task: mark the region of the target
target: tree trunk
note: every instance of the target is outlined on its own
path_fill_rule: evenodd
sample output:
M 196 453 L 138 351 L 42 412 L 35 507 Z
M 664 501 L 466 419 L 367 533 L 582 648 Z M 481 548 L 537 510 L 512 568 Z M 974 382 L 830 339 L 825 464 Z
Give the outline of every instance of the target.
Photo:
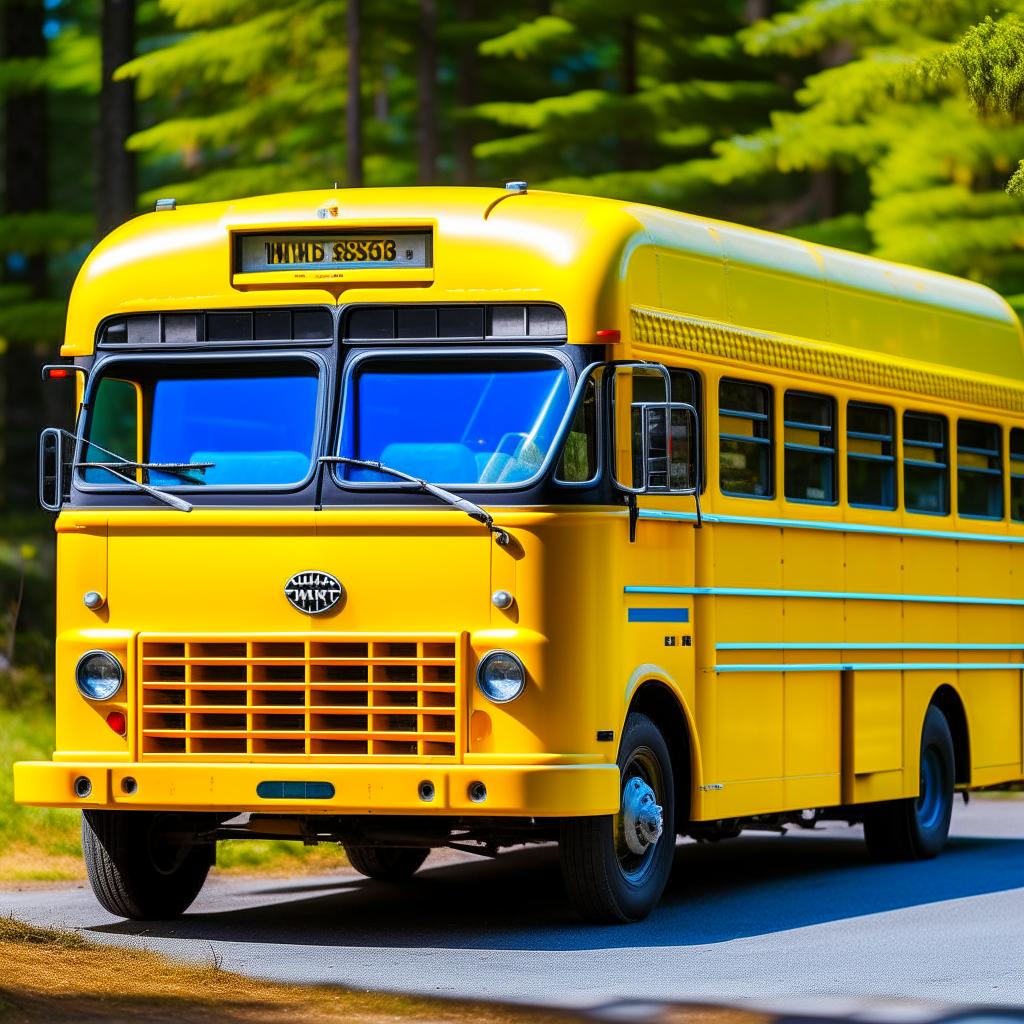
M 29 92 L 19 91 L 7 95 L 4 105 L 4 180 L 7 212 L 14 214 L 46 210 L 48 203 L 48 156 L 47 97 L 44 89 Z M 2 55 L 4 59 L 41 58 L 46 56 L 46 42 L 43 34 L 44 6 L 42 0 L 6 0 L 2 7 Z M 36 297 L 45 296 L 47 289 L 46 255 L 37 254 L 28 257 L 25 271 L 17 277 L 29 282 Z
M 744 14 L 745 20 L 749 25 L 760 20 L 766 19 L 772 15 L 773 11 L 773 4 L 772 0 L 746 0 Z
M 628 16 L 622 21 L 622 36 L 620 60 L 621 92 L 627 98 L 634 96 L 637 91 L 638 62 L 637 53 L 638 42 L 636 17 Z M 640 134 L 630 130 L 627 124 L 621 136 L 620 153 L 621 166 L 625 170 L 634 170 L 642 166 L 643 162 L 641 150 L 642 140 Z
M 3 357 L 0 435 L 0 504 L 11 507 L 32 508 L 36 473 L 36 436 L 45 400 L 39 376 L 39 361 L 47 354 L 36 344 L 9 344 Z M 45 211 L 48 204 L 48 145 L 47 96 L 44 89 L 8 92 L 3 105 L 3 171 L 6 214 L 22 214 Z M 5 0 L 0 18 L 0 58 L 11 61 L 46 57 L 46 43 L 43 31 L 45 16 L 43 0 Z M 32 299 L 44 299 L 48 290 L 48 266 L 45 252 L 25 255 L 19 265 L 11 261 L 1 273 L 6 281 L 28 285 Z
M 420 35 L 417 45 L 419 58 L 418 65 L 419 116 L 417 129 L 418 151 L 418 180 L 420 184 L 427 185 L 436 183 L 438 146 L 437 129 L 437 9 L 436 0 L 420 0 Z
M 348 56 L 346 118 L 346 172 L 347 182 L 350 187 L 363 187 L 363 135 L 361 93 L 361 64 L 362 56 L 361 23 L 361 0 L 349 0 L 346 18 Z
M 464 38 L 461 42 L 457 58 L 457 70 L 456 93 L 457 115 L 454 126 L 455 136 L 455 180 L 458 185 L 469 185 L 475 183 L 476 171 L 473 153 L 474 137 L 473 123 L 467 116 L 478 100 L 478 84 L 476 51 L 472 41 Z M 474 0 L 459 0 L 457 15 L 459 22 L 464 26 L 468 25 L 474 18 Z
M 136 208 L 136 169 L 134 153 L 127 149 L 127 139 L 135 130 L 134 80 L 113 81 L 114 72 L 134 56 L 135 30 L 135 0 L 103 0 L 101 25 L 102 73 L 98 149 L 97 210 L 98 233 L 102 236 L 134 215 Z

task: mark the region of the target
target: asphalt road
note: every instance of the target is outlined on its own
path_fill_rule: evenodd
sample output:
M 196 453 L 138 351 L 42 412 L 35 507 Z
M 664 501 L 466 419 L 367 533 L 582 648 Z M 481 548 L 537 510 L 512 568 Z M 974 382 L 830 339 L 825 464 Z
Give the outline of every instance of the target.
M 142 925 L 113 919 L 98 907 L 86 886 L 0 891 L 0 911 L 32 922 L 77 927 L 96 940 L 147 946 L 184 959 L 209 960 L 215 951 L 226 969 L 279 980 L 328 982 L 357 988 L 589 1007 L 620 999 L 730 1002 L 849 1011 L 869 1000 L 897 998 L 950 1004 L 980 1003 L 1024 1007 L 1024 801 L 974 800 L 966 807 L 957 802 L 949 848 L 938 860 L 910 865 L 873 865 L 866 858 L 859 828 L 836 825 L 780 836 L 755 834 L 714 845 L 680 844 L 672 880 L 660 909 L 640 925 L 596 928 L 580 925 L 564 903 L 554 849 L 516 849 L 495 861 L 430 859 L 414 880 L 398 885 L 367 881 L 351 872 L 293 881 L 214 878 L 182 921 Z

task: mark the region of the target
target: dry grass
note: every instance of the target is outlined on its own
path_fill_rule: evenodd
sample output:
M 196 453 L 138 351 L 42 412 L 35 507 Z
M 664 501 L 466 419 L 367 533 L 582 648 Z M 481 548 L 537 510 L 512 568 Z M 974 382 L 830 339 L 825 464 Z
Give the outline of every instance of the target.
M 235 1024 L 269 1024 L 281 1021 L 301 1021 L 313 1024 L 384 1024 L 395 1020 L 452 1024 L 562 1024 L 572 1018 L 553 1012 L 432 1000 L 319 986 L 304 987 L 263 982 L 223 971 L 212 949 L 206 963 L 191 965 L 176 963 L 148 951 L 93 944 L 76 932 L 38 928 L 10 918 L 0 918 L 0 961 L 5 966 L 0 979 L 0 1021 L 21 1024 L 133 1020 L 149 1024 L 209 1024 L 210 1020 Z

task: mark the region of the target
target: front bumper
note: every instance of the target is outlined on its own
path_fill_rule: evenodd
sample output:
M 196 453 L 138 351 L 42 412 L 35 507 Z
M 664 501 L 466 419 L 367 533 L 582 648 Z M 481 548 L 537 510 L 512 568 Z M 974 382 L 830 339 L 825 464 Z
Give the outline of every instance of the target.
M 331 765 L 103 763 L 83 762 L 22 762 L 14 765 L 14 796 L 17 803 L 59 807 L 306 814 L 404 814 L 529 817 L 589 816 L 616 813 L 619 808 L 619 774 L 617 765 L 489 766 L 441 765 Z M 486 798 L 475 802 L 469 794 L 474 783 L 484 783 Z M 422 782 L 433 783 L 434 797 L 427 803 L 419 795 Z M 90 783 L 88 796 L 76 796 L 76 782 L 84 777 Z

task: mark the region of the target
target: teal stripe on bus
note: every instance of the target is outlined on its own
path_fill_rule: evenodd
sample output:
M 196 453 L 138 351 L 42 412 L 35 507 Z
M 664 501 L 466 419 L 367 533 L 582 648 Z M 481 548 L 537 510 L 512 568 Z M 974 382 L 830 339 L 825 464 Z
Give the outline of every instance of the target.
M 760 597 L 781 598 L 848 600 L 999 606 L 1024 606 L 1024 599 L 968 596 L 878 593 L 830 591 L 792 590 L 773 588 L 682 587 L 656 586 L 624 586 L 624 592 L 631 594 L 649 594 L 703 596 Z
M 767 518 L 706 513 L 701 517 L 706 524 L 749 525 L 777 528 L 805 529 L 836 532 L 908 537 L 915 538 L 1017 544 L 1024 544 L 1024 536 L 1004 534 L 982 534 L 953 531 L 930 530 L 851 523 L 814 520 Z M 696 522 L 696 513 L 649 509 L 642 509 L 639 514 L 640 518 L 653 520 L 662 519 L 686 522 Z

